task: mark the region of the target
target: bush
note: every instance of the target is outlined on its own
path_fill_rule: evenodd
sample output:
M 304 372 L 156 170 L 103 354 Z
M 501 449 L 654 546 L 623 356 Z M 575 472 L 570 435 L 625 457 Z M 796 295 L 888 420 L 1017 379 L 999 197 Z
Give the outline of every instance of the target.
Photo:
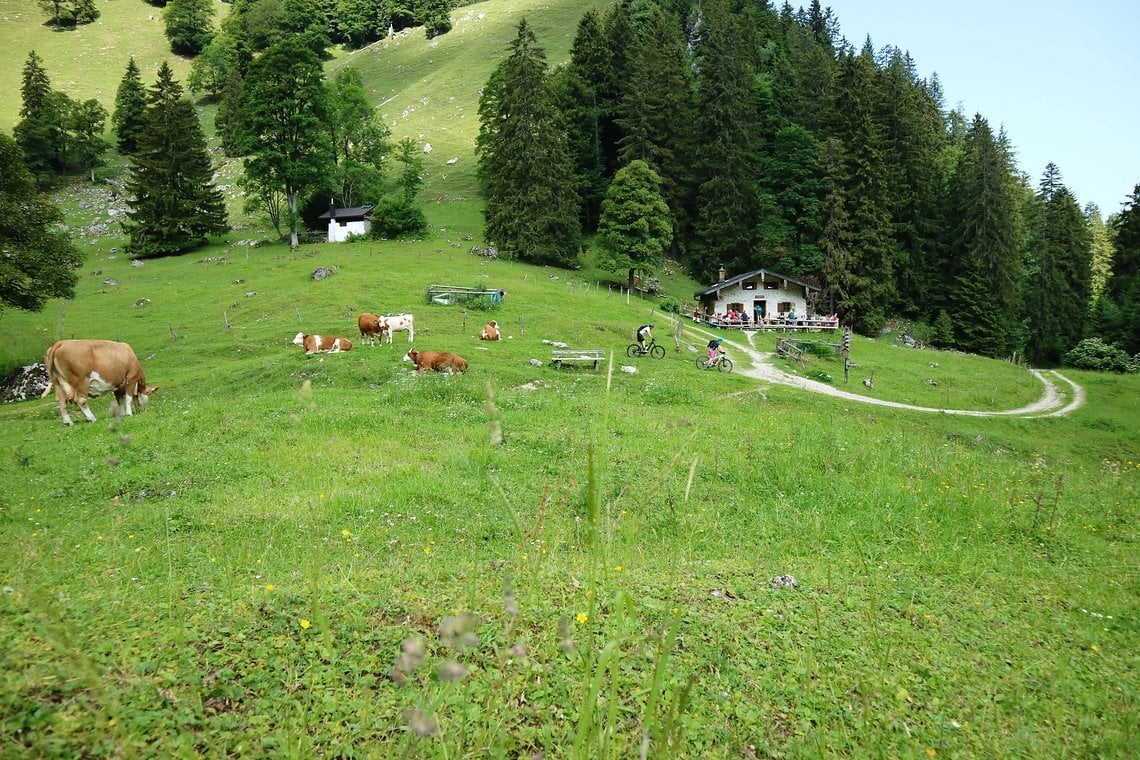
M 1114 344 L 1106 343 L 1100 338 L 1087 338 L 1064 355 L 1063 360 L 1064 365 L 1077 369 L 1129 373 L 1140 371 L 1140 363 Z
M 371 232 L 373 239 L 383 239 L 420 238 L 427 232 L 426 219 L 421 209 L 399 196 L 390 195 L 383 197 L 373 210 Z
M 666 313 L 679 314 L 681 313 L 682 304 L 676 298 L 670 297 L 664 297 L 659 304 L 659 308 Z

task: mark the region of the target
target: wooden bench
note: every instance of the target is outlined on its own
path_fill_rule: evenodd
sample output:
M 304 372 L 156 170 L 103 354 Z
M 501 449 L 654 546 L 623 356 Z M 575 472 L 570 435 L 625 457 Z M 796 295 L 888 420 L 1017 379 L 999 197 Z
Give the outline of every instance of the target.
M 561 368 L 564 363 L 583 362 L 592 362 L 595 372 L 599 367 L 601 363 L 606 357 L 606 351 L 602 349 L 554 349 L 551 358 L 551 363 L 557 368 Z

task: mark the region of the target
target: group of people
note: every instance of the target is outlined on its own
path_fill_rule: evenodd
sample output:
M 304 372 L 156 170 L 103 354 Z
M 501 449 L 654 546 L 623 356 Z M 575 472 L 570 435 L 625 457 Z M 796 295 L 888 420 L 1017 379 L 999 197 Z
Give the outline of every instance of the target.
M 640 352 L 644 354 L 647 350 L 646 344 L 646 340 L 652 340 L 652 330 L 655 326 L 653 322 L 639 326 L 635 332 L 635 336 L 639 347 Z M 707 345 L 708 353 L 708 362 L 711 366 L 716 361 L 723 338 L 715 337 L 709 341 Z

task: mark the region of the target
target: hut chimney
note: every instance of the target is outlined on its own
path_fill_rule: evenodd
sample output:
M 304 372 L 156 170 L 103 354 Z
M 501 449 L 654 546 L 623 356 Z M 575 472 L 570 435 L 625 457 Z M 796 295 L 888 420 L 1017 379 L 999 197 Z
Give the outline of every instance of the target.
M 330 196 L 329 211 L 329 216 L 331 220 L 336 218 L 335 209 L 334 199 Z
M 724 282 L 726 278 L 726 273 L 725 269 L 723 265 L 721 265 L 718 272 L 718 282 Z

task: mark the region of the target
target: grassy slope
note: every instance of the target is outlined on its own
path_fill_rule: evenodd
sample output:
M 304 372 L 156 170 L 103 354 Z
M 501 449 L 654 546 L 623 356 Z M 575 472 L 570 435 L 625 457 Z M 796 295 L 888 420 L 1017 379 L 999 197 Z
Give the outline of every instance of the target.
M 1130 756 L 1137 746 L 1136 486 L 1140 473 L 1139 379 L 1073 373 L 1089 389 L 1089 406 L 1065 419 L 968 419 L 871 407 L 693 369 L 688 348 L 615 377 L 529 365 L 549 355 L 543 339 L 621 350 L 652 304 L 616 298 L 590 269 L 572 273 L 467 257 L 462 234 L 480 235 L 476 202 L 430 204 L 435 236 L 423 243 L 254 249 L 229 244 L 132 269 L 103 239 L 90 250 L 77 298 L 36 315 L 4 313 L 0 368 L 36 358 L 59 334 L 129 339 L 160 389 L 147 413 L 111 428 L 104 398 L 93 403 L 101 422 L 66 430 L 47 399 L 0 407 L 0 526 L 9 550 L 1 561 L 0 732 L 28 754 L 283 754 L 442 754 L 442 743 L 421 743 L 403 731 L 403 707 L 435 709 L 452 755 L 487 748 L 565 756 L 581 725 L 585 757 L 606 754 L 602 719 L 613 725 L 612 754 L 632 757 L 646 725 L 659 738 L 688 677 L 694 685 L 677 732 L 682 756 L 790 754 Z M 476 92 L 517 21 L 492 2 L 458 11 L 456 31 L 433 46 L 416 36 L 347 57 L 394 82 L 373 92 L 403 133 L 432 142 L 427 197 L 470 198 Z M 954 405 L 1015 407 L 1031 394 L 1025 377 L 998 363 L 857 340 L 854 359 L 875 372 L 876 395 L 935 405 L 951 386 Z M 473 361 L 466 377 L 412 376 L 399 358 L 407 344 L 308 359 L 288 342 L 298 329 L 353 335 L 352 310 L 416 311 L 419 347 L 455 350 Z M 473 336 L 489 315 L 421 304 L 429 282 L 506 287 L 502 344 L 480 344 Z M 386 677 L 402 640 L 418 632 L 428 637 L 429 665 L 457 656 L 473 670 L 460 684 L 443 684 L 419 670 L 404 687 Z M 454 656 L 434 634 L 440 618 L 464 609 L 483 617 L 479 650 Z M 655 711 L 649 708 L 660 635 L 679 615 L 679 637 Z M 586 692 L 597 658 L 610 641 L 621 645 L 600 701 Z M 550 23 L 534 14 L 542 45 L 565 49 L 578 11 Z M 605 542 L 586 549 L 591 449 Z M 783 571 L 798 576 L 801 590 L 775 594 L 766 583 Z M 518 620 L 504 613 L 504 575 L 519 594 Z M 665 285 L 683 298 L 694 285 L 678 274 Z M 329 281 L 308 279 L 318 265 L 341 267 Z M 558 619 L 565 614 L 572 648 L 564 653 Z M 492 419 L 503 428 L 503 445 L 488 443 Z M 519 639 L 527 646 L 524 661 L 505 652 Z M 452 64 L 442 75 L 427 64 L 441 55 Z

